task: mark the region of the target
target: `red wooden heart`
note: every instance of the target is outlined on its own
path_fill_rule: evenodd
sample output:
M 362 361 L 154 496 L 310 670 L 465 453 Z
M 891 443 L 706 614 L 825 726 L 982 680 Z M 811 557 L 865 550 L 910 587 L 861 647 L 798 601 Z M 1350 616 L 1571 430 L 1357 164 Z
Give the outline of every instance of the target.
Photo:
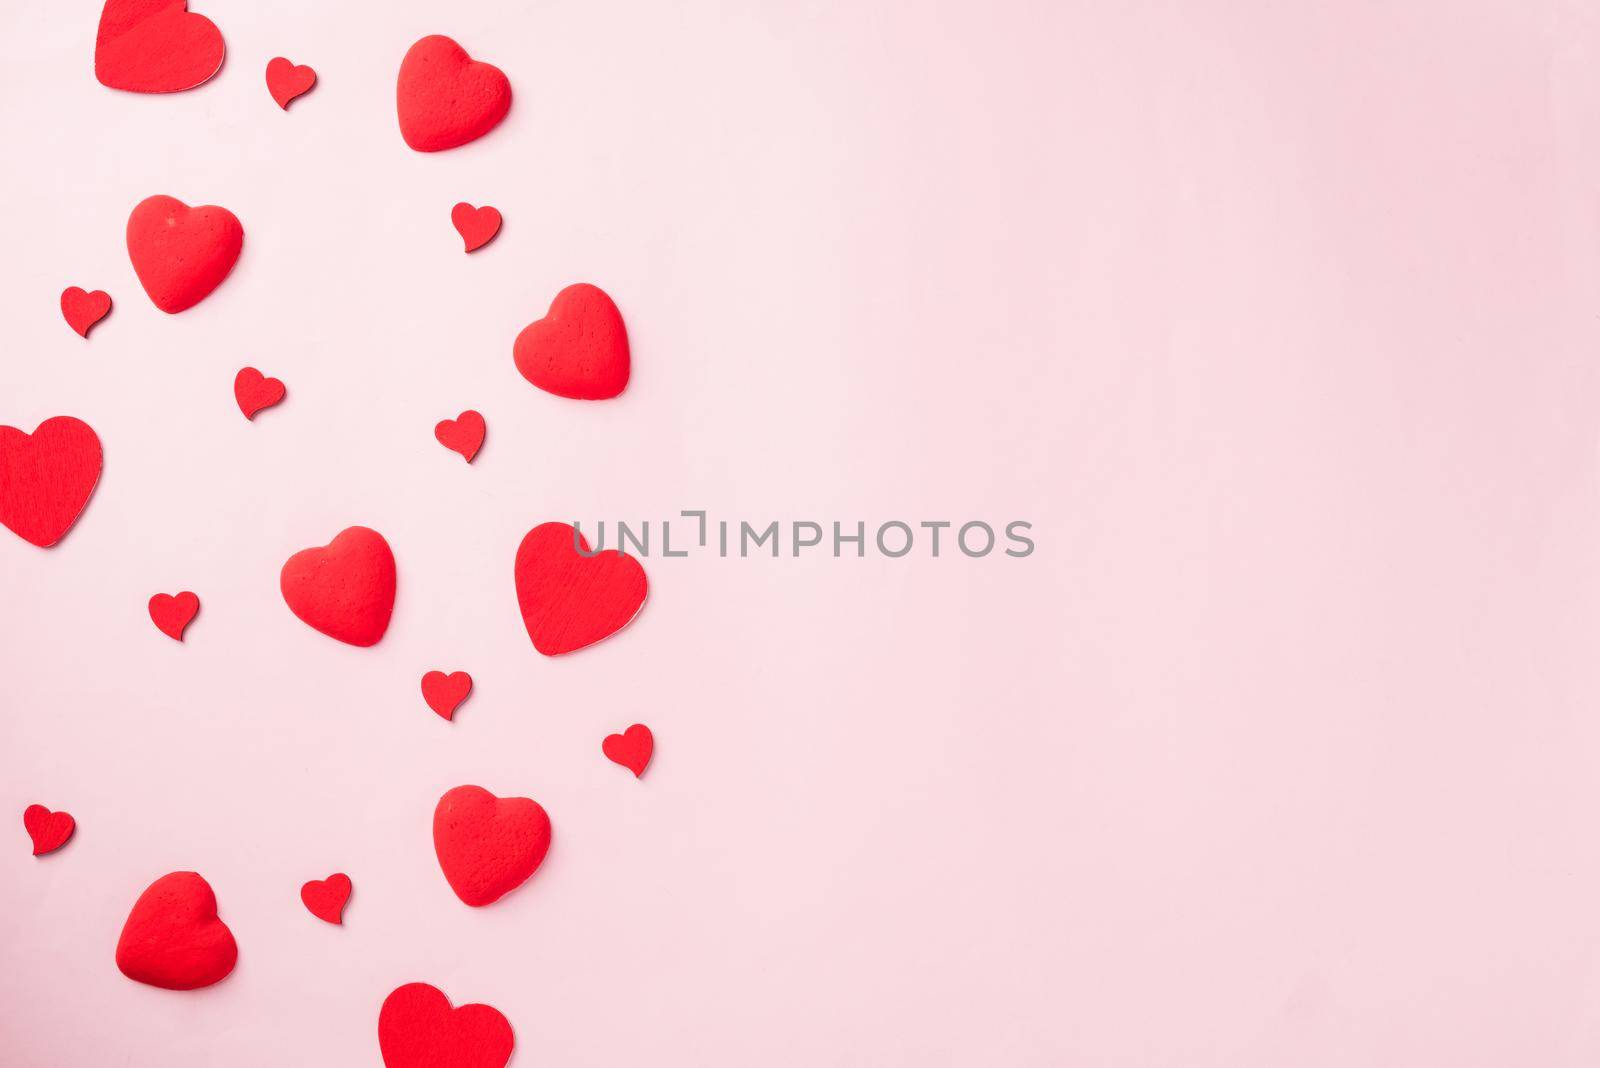
M 443 993 L 427 983 L 411 983 L 397 988 L 385 1000 L 380 1012 L 378 1030 L 380 1049 L 385 1068 L 503 1068 L 514 1050 L 514 1036 L 508 1020 L 497 1010 L 484 1004 L 468 1004 L 455 1009 Z
M 193 88 L 209 80 L 220 68 L 226 51 L 222 35 L 209 18 L 187 11 L 187 0 L 107 0 L 102 11 L 95 47 L 95 74 L 100 83 L 110 88 L 147 93 L 167 93 Z
M 380 533 L 355 525 L 343 531 L 327 545 L 304 550 L 291 556 L 281 570 L 280 586 L 283 597 L 296 616 L 315 629 L 342 642 L 358 646 L 371 646 L 381 639 L 389 624 L 396 592 L 396 565 L 391 549 Z
M 511 105 L 511 88 L 504 73 L 488 63 L 474 61 L 462 47 L 447 36 L 431 35 L 418 40 L 407 52 L 400 67 L 397 86 L 397 109 L 401 133 L 407 145 L 418 151 L 435 152 L 463 145 L 485 134 L 501 121 Z
M 453 720 L 454 711 L 469 694 L 472 687 L 472 678 L 466 671 L 457 671 L 448 675 L 440 671 L 434 670 L 426 673 L 421 679 L 421 690 L 427 704 L 437 714 L 448 721 Z
M 466 202 L 455 204 L 451 214 L 452 223 L 463 238 L 466 252 L 470 253 L 486 244 L 495 237 L 502 224 L 501 214 L 496 208 L 489 206 L 477 208 Z
M 342 913 L 351 894 L 352 886 L 350 878 L 342 873 L 336 873 L 323 880 L 312 880 L 304 883 L 301 889 L 301 897 L 304 905 L 314 916 L 331 924 L 342 925 Z
M 611 734 L 604 739 L 602 749 L 605 756 L 612 761 L 630 770 L 639 778 L 648 765 L 653 753 L 653 735 L 649 728 L 642 724 L 634 724 L 621 734 Z
M 569 523 L 547 522 L 536 527 L 527 534 L 518 548 L 514 567 L 515 587 L 523 620 L 535 648 L 546 656 L 561 655 L 598 642 L 626 626 L 641 610 L 649 588 L 643 568 L 635 558 L 610 549 L 588 557 L 589 544 Z
M 60 415 L 42 422 L 32 435 L 10 426 L 0 426 L 0 522 L 25 540 L 43 548 L 58 542 L 78 519 L 98 481 L 102 466 L 102 450 L 98 437 L 88 425 L 75 418 Z
M 486 431 L 486 424 L 481 414 L 474 410 L 463 411 L 455 420 L 446 419 L 436 423 L 435 438 L 445 447 L 462 455 L 470 464 L 483 442 Z
M 555 297 L 545 318 L 533 322 L 522 330 L 514 342 L 514 361 L 519 372 L 534 385 L 555 395 L 575 399 L 607 399 L 619 395 L 628 383 L 630 372 L 630 350 L 625 326 L 616 305 L 602 289 L 584 282 L 566 287 Z
M 286 393 L 285 385 L 280 379 L 264 377 L 260 371 L 252 367 L 244 367 L 237 373 L 234 384 L 234 392 L 237 404 L 247 419 L 251 420 L 259 411 L 277 404 L 283 400 Z
M 65 811 L 53 812 L 44 805 L 34 804 L 28 806 L 23 813 L 24 826 L 33 843 L 33 856 L 39 856 L 50 853 L 62 847 L 75 831 L 75 819 Z
M 184 591 L 175 596 L 159 593 L 151 597 L 148 606 L 150 617 L 160 631 L 175 640 L 182 641 L 185 630 L 200 609 L 200 601 L 195 593 Z
M 230 973 L 237 960 L 237 946 L 229 928 L 218 916 L 216 896 L 207 881 L 195 872 L 172 872 L 155 881 L 138 898 L 125 923 L 116 950 L 117 967 L 130 979 L 166 989 L 189 990 L 215 984 Z
M 69 326 L 82 337 L 87 338 L 91 328 L 110 312 L 112 304 L 109 294 L 101 290 L 87 292 L 80 287 L 72 286 L 63 291 L 60 298 L 60 309 Z
M 172 315 L 195 305 L 212 292 L 230 273 L 242 249 L 243 231 L 238 219 L 228 210 L 211 204 L 193 208 L 170 196 L 158 195 L 147 198 L 134 207 L 127 224 L 126 241 L 130 257 L 139 281 L 157 307 Z
M 552 830 L 548 816 L 537 802 L 521 797 L 499 798 L 481 787 L 469 785 L 454 788 L 443 795 L 435 809 L 433 835 L 438 860 L 449 885 L 463 902 L 475 908 L 490 904 L 526 881 L 542 864 L 551 842 Z
M 269 93 L 281 109 L 287 110 L 290 102 L 311 89 L 316 81 L 316 73 L 310 66 L 294 64 L 285 57 L 277 57 L 269 61 L 265 74 Z

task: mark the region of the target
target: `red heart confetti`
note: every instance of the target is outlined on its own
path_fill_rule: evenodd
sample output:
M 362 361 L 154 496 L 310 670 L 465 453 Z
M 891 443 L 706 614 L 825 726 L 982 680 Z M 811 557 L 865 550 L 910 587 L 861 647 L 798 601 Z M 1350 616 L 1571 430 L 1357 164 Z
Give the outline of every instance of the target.
M 391 616 L 396 592 L 396 565 L 391 549 L 381 534 L 366 527 L 355 526 L 345 529 L 327 545 L 304 550 L 291 556 L 281 570 L 280 587 L 285 601 L 297 617 L 320 632 L 348 644 L 365 647 L 377 643 L 385 633 Z
M 468 53 L 453 40 L 440 34 L 420 38 L 407 52 L 400 67 L 397 86 L 397 109 L 401 133 L 406 144 L 417 151 L 435 152 L 463 145 L 484 135 L 502 120 L 511 105 L 511 88 L 505 74 L 492 65 L 472 60 Z
M 342 925 L 342 914 L 352 892 L 352 882 L 346 874 L 336 873 L 323 880 L 311 880 L 303 884 L 300 894 L 303 904 L 314 916 L 330 924 Z
M 566 287 L 554 299 L 546 316 L 523 329 L 514 342 L 514 361 L 519 372 L 538 388 L 562 397 L 588 400 L 609 399 L 622 393 L 630 378 L 630 351 L 625 326 L 616 305 L 602 289 L 584 282 Z
M 563 654 L 594 644 L 622 629 L 639 613 L 647 596 L 648 584 L 643 568 L 636 559 L 613 549 L 587 557 L 588 543 L 571 525 L 558 521 L 538 525 L 525 536 L 516 554 L 514 577 L 519 606 L 526 629 L 536 649 L 547 657 Z
M 502 224 L 501 214 L 495 207 L 487 206 L 476 208 L 465 202 L 454 205 L 451 214 L 452 223 L 464 240 L 465 252 L 470 253 L 482 247 L 495 237 Z
M 43 548 L 58 542 L 77 520 L 99 480 L 103 457 L 99 438 L 88 425 L 73 417 L 58 416 L 41 423 L 31 435 L 10 426 L 0 426 L 0 522 L 26 541 Z
M 653 750 L 653 735 L 649 728 L 642 724 L 634 724 L 621 734 L 612 734 L 603 739 L 602 752 L 610 760 L 632 771 L 638 779 L 651 761 Z
M 61 848 L 71 837 L 75 830 L 75 819 L 65 811 L 53 812 L 44 805 L 33 804 L 24 809 L 23 824 L 32 841 L 34 856 L 42 856 Z
M 187 11 L 187 0 L 107 0 L 103 8 L 97 35 L 94 61 L 96 78 L 107 87 L 141 93 L 167 93 L 193 88 L 209 80 L 220 68 L 226 51 L 222 35 L 209 18 Z
M 207 881 L 195 872 L 172 872 L 155 881 L 138 898 L 125 923 L 116 950 L 116 965 L 129 979 L 165 989 L 190 990 L 215 984 L 231 972 L 237 960 L 237 946 L 230 930 L 218 916 L 216 896 Z
M 525 882 L 542 864 L 551 842 L 552 830 L 548 816 L 537 802 L 521 797 L 499 798 L 482 787 L 468 785 L 454 788 L 442 795 L 434 814 L 433 831 L 436 853 L 447 882 L 462 901 L 473 908 L 488 905 Z
M 386 998 L 380 1011 L 378 1029 L 379 1045 L 385 1068 L 504 1068 L 514 1049 L 513 1030 L 502 1012 L 484 1004 L 467 1004 L 455 1009 L 443 992 L 426 983 L 410 983 L 397 988 Z
M 82 337 L 87 338 L 91 328 L 110 312 L 112 304 L 109 294 L 101 289 L 89 293 L 76 285 L 63 290 L 60 299 L 60 307 L 67 324 Z
M 276 378 L 265 378 L 260 371 L 252 367 L 243 367 L 236 376 L 234 383 L 234 396 L 241 411 L 249 421 L 260 411 L 279 403 L 285 398 L 286 390 L 283 382 Z
M 272 97 L 281 109 L 286 110 L 291 101 L 309 91 L 316 82 L 316 72 L 310 66 L 294 64 L 285 57 L 274 57 L 267 65 L 265 74 L 267 86 Z
M 186 628 L 199 611 L 200 601 L 195 593 L 183 591 L 174 596 L 163 593 L 159 593 L 151 597 L 148 606 L 150 617 L 160 631 L 173 639 L 181 642 Z
M 448 721 L 453 721 L 453 715 L 458 705 L 468 697 L 472 687 L 472 678 L 466 671 L 457 671 L 446 675 L 443 671 L 433 670 L 426 673 L 421 679 L 421 691 L 428 706 L 438 715 Z
M 242 249 L 243 231 L 238 219 L 225 208 L 209 205 L 192 208 L 172 196 L 158 195 L 146 198 L 133 209 L 127 225 L 126 242 L 132 264 L 143 287 L 157 307 L 172 315 L 199 303 L 219 285 L 231 271 Z
M 460 413 L 456 420 L 446 419 L 437 423 L 434 432 L 437 441 L 447 448 L 461 454 L 470 464 L 484 441 L 486 430 L 484 418 L 476 410 L 468 410 Z

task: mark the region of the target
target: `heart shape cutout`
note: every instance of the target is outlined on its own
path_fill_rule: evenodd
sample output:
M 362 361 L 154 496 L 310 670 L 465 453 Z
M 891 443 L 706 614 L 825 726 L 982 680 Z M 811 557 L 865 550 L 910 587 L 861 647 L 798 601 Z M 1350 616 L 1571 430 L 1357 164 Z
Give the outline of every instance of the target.
M 116 965 L 129 979 L 165 989 L 188 990 L 212 985 L 230 974 L 237 960 L 237 946 L 229 928 L 218 916 L 216 896 L 207 881 L 195 872 L 172 872 L 155 881 L 138 898 L 125 923 L 116 950 Z
M 62 847 L 71 837 L 75 830 L 75 819 L 65 811 L 53 812 L 44 805 L 32 804 L 23 811 L 23 824 L 33 844 L 32 854 L 37 857 L 50 853 Z
M 274 57 L 267 65 L 265 75 L 270 94 L 281 109 L 286 110 L 291 101 L 307 92 L 316 84 L 316 73 L 310 66 L 294 64 L 285 57 Z
M 237 404 L 247 420 L 253 420 L 254 415 L 264 409 L 280 403 L 286 395 L 286 387 L 280 379 L 264 377 L 260 371 L 252 367 L 244 367 L 237 373 L 234 383 L 234 393 Z
M 186 628 L 200 609 L 200 601 L 196 594 L 184 590 L 175 596 L 159 593 L 151 597 L 148 606 L 150 617 L 161 632 L 181 643 Z
M 450 887 L 465 904 L 475 907 L 489 905 L 527 880 L 541 866 L 551 842 L 552 828 L 547 814 L 537 802 L 521 797 L 500 798 L 481 787 L 470 785 L 453 788 L 442 796 L 434 813 L 433 834 L 437 858 Z
M 497 1010 L 484 1004 L 467 1004 L 455 1009 L 443 992 L 426 983 L 410 983 L 397 988 L 385 1000 L 380 1011 L 378 1030 L 380 1049 L 385 1068 L 503 1068 L 514 1050 L 514 1036 L 508 1020 Z
M 594 644 L 624 628 L 639 613 L 649 590 L 644 570 L 636 559 L 613 549 L 590 555 L 587 540 L 570 524 L 549 521 L 529 531 L 518 548 L 514 568 L 516 593 L 524 624 L 537 651 L 547 656 L 561 655 Z
M 99 438 L 88 425 L 73 417 L 59 416 L 43 421 L 31 435 L 10 426 L 0 426 L 0 522 L 26 541 L 43 548 L 58 542 L 77 520 L 100 478 L 103 456 Z
M 502 224 L 502 216 L 496 208 L 489 206 L 476 208 L 465 201 L 455 205 L 451 213 L 451 221 L 464 241 L 465 252 L 470 253 L 485 245 L 496 236 Z
M 434 431 L 436 439 L 447 448 L 462 455 L 470 464 L 483 443 L 486 431 L 486 424 L 481 414 L 473 410 L 462 411 L 455 420 L 446 419 L 437 423 Z
M 548 392 L 565 398 L 589 400 L 609 399 L 622 393 L 631 374 L 629 342 L 623 320 L 613 300 L 602 290 L 585 282 L 564 287 L 556 296 L 546 316 L 522 329 L 514 343 L 514 362 L 519 372 L 531 383 Z
M 165 93 L 190 89 L 208 81 L 221 67 L 226 50 L 222 34 L 207 17 L 187 11 L 187 0 L 106 0 L 98 28 L 94 60 L 96 79 L 109 88 L 145 93 Z
M 352 892 L 352 882 L 346 874 L 336 873 L 323 880 L 313 880 L 305 882 L 301 889 L 301 899 L 306 908 L 317 918 L 334 925 L 342 925 L 342 913 Z
M 459 705 L 470 693 L 472 686 L 472 678 L 466 671 L 457 671 L 447 675 L 443 671 L 433 670 L 426 673 L 421 679 L 421 691 L 428 706 L 438 715 L 448 721 L 453 721 L 453 713 Z
M 89 292 L 73 285 L 63 291 L 60 298 L 60 307 L 63 315 L 70 327 L 82 337 L 87 338 L 91 328 L 110 312 L 112 304 L 109 294 L 101 290 Z
M 130 259 L 143 288 L 159 309 L 172 315 L 198 304 L 218 286 L 232 270 L 242 249 L 243 231 L 238 219 L 225 208 L 209 205 L 192 208 L 172 196 L 158 195 L 147 198 L 134 207 L 127 224 L 126 241 Z
M 319 632 L 351 645 L 367 647 L 381 640 L 390 621 L 396 592 L 396 565 L 391 549 L 381 534 L 366 527 L 356 526 L 345 529 L 327 545 L 306 549 L 291 556 L 282 568 L 279 585 L 285 601 L 296 616 Z
M 648 765 L 653 754 L 653 735 L 649 728 L 642 724 L 634 724 L 621 734 L 611 734 L 604 739 L 602 746 L 603 754 L 610 760 L 632 771 L 638 779 Z
M 491 64 L 472 60 L 469 54 L 451 38 L 433 34 L 417 41 L 407 52 L 400 67 L 397 86 L 397 109 L 400 129 L 405 143 L 416 151 L 433 152 L 454 148 L 483 136 L 503 119 L 511 104 L 511 88 L 505 74 Z

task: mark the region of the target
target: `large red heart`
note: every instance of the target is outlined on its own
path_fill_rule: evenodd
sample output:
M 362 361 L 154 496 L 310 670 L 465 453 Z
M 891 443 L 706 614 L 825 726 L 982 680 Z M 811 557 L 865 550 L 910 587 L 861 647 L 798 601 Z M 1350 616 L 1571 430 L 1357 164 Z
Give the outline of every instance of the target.
M 336 873 L 323 880 L 313 880 L 305 882 L 301 889 L 302 902 L 313 915 L 331 924 L 342 925 L 342 913 L 352 892 L 352 883 L 347 874 Z
M 406 144 L 417 151 L 435 152 L 463 145 L 485 134 L 501 121 L 511 105 L 511 88 L 505 74 L 493 65 L 472 60 L 469 54 L 451 38 L 433 34 L 419 40 L 407 51 L 400 68 L 397 86 L 397 106 L 400 129 Z
M 380 1012 L 378 1030 L 381 1055 L 386 1068 L 503 1068 L 514 1050 L 514 1036 L 508 1020 L 497 1010 L 484 1004 L 469 1004 L 453 1009 L 447 997 L 435 987 L 424 983 L 410 983 L 397 988 L 385 1000 Z
M 175 596 L 160 592 L 149 599 L 148 608 L 151 619 L 162 632 L 173 639 L 181 642 L 186 628 L 200 609 L 200 602 L 196 594 L 184 590 Z
M 547 521 L 527 533 L 516 554 L 514 573 L 519 608 L 529 635 L 536 649 L 547 657 L 564 654 L 600 641 L 626 626 L 641 610 L 649 589 L 644 570 L 636 559 L 613 549 L 590 555 L 587 540 L 570 524 Z
M 91 328 L 110 312 L 112 304 L 109 294 L 102 290 L 88 292 L 77 286 L 72 286 L 63 291 L 60 298 L 61 311 L 69 326 L 82 337 L 87 338 Z
M 26 808 L 23 815 L 24 826 L 33 843 L 33 856 L 40 856 L 54 851 L 64 845 L 75 831 L 75 820 L 69 813 L 62 811 L 53 812 L 44 805 L 34 804 Z
M 116 950 L 117 967 L 130 979 L 166 989 L 189 990 L 215 984 L 230 973 L 237 961 L 237 947 L 229 927 L 219 919 L 215 894 L 204 878 L 193 872 L 172 872 L 155 881 L 139 896 L 124 926 Z
M 396 592 L 396 565 L 391 549 L 381 534 L 366 527 L 356 526 L 345 529 L 327 545 L 304 550 L 291 556 L 281 570 L 279 587 L 286 602 L 297 617 L 323 634 L 356 646 L 371 646 L 382 638 L 390 621 Z
M 542 864 L 551 842 L 552 830 L 548 816 L 538 802 L 522 797 L 499 798 L 482 787 L 469 785 L 455 788 L 442 795 L 434 814 L 433 835 L 438 860 L 449 885 L 463 902 L 475 908 L 490 904 L 526 881 Z
M 610 760 L 630 770 L 638 779 L 648 765 L 653 753 L 653 734 L 645 724 L 634 724 L 621 734 L 613 734 L 606 737 L 602 745 L 603 754 Z
M 208 18 L 187 11 L 187 0 L 106 0 L 101 16 L 95 47 L 95 75 L 107 87 L 135 92 L 154 93 L 173 92 L 192 88 L 209 80 L 220 68 L 226 51 L 221 33 Z
M 442 420 L 435 425 L 435 438 L 445 447 L 462 455 L 467 462 L 471 463 L 482 444 L 486 433 L 486 424 L 481 414 L 474 410 L 463 411 L 455 420 Z
M 40 424 L 32 435 L 10 426 L 0 426 L 0 522 L 25 540 L 44 548 L 55 544 L 72 527 L 92 494 L 101 472 L 103 455 L 99 439 L 89 426 L 76 418 L 59 415 Z
M 625 326 L 616 305 L 602 289 L 584 282 L 567 286 L 557 294 L 546 316 L 522 329 L 514 343 L 514 359 L 517 369 L 529 382 L 555 395 L 575 399 L 609 399 L 622 393 L 630 377 L 630 350 Z
M 460 670 L 449 674 L 432 669 L 421 678 L 421 690 L 427 704 L 437 714 L 448 721 L 453 721 L 453 713 L 459 705 L 470 693 L 473 681 L 469 673 Z
M 195 305 L 213 291 L 230 273 L 242 250 L 243 230 L 239 220 L 225 208 L 209 205 L 192 208 L 172 196 L 158 195 L 147 198 L 134 207 L 127 224 L 126 243 L 132 264 L 143 287 L 157 307 L 168 313 L 177 313 Z

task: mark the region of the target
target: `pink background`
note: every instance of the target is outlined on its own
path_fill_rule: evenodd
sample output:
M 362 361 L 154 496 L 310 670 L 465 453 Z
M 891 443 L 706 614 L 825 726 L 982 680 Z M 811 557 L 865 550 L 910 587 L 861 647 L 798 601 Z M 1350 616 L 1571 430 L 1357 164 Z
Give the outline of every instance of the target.
M 4 347 L 0 423 L 81 416 L 105 441 L 106 473 L 80 525 L 51 552 L 0 536 L 0 816 L 0 1057 L 9 1067 L 375 1065 L 377 1007 L 396 984 L 423 979 L 511 1018 L 521 1065 L 1585 1066 L 1600 1062 L 1600 254 L 1600 15 L 1580 0 L 901 3 L 194 0 L 226 33 L 228 65 L 199 91 L 153 99 L 102 89 L 90 72 L 97 3 L 81 0 L 0 10 Z M 520 535 L 542 519 L 660 519 L 687 507 L 734 519 L 1033 521 L 1033 558 L 649 560 L 651 603 L 616 641 L 557 661 L 535 654 L 517 618 L 510 565 Z M 437 796 L 461 782 L 538 799 L 553 816 L 556 846 L 533 882 L 487 910 L 461 906 L 436 869 L 428 829 Z M 237 972 L 209 991 L 174 995 L 123 979 L 111 953 L 138 891 L 170 869 L 201 870 L 242 946 Z M 545 396 L 515 375 L 510 341 L 564 283 L 595 281 L 617 297 L 634 342 L 635 378 L 620 401 L 588 405 Z M 275 588 L 282 560 L 356 522 L 381 529 L 398 554 L 401 593 L 390 634 L 370 651 L 340 646 L 294 621 Z M 243 261 L 214 297 L 177 318 L 159 313 L 139 291 L 121 243 L 129 208 L 155 192 L 232 208 L 247 230 Z M 517 96 L 508 121 L 480 143 L 433 157 L 407 151 L 393 120 L 393 74 L 410 42 L 438 31 L 507 71 Z M 34 800 L 74 812 L 80 832 L 59 855 L 32 859 L 17 814 Z M 641 783 L 599 756 L 601 737 L 638 720 L 656 729 L 658 757 Z M 342 930 L 314 921 L 297 901 L 300 882 L 339 870 L 357 887 Z M 85 344 L 62 323 L 55 302 L 66 284 L 110 289 L 117 308 Z M 450 726 L 423 707 L 417 679 L 433 667 L 471 670 L 478 687 Z M 233 405 L 231 378 L 246 363 L 288 382 L 288 402 L 247 424 Z M 459 199 L 499 206 L 508 222 L 496 244 L 467 258 L 447 218 Z M 488 443 L 472 468 L 432 441 L 432 424 L 471 406 L 488 418 Z M 261 70 L 278 53 L 316 67 L 321 83 L 285 115 L 269 100 Z M 146 598 L 187 587 L 205 603 L 183 646 L 155 632 Z

